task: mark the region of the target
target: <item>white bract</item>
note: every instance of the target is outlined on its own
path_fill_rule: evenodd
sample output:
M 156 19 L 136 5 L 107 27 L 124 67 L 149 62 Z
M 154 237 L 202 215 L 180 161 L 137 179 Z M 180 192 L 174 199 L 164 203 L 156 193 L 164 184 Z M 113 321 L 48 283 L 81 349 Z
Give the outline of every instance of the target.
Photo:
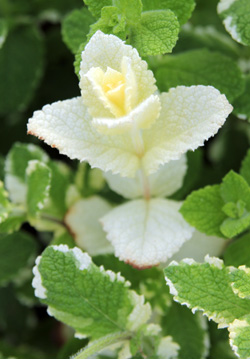
M 45 106 L 41 111 L 36 111 L 28 124 L 28 132 L 43 139 L 48 144 L 59 149 L 61 153 L 68 155 L 72 159 L 76 158 L 82 161 L 88 161 L 92 167 L 98 167 L 103 170 L 121 174 L 121 176 L 134 177 L 138 169 L 142 168 L 146 175 L 156 172 L 159 166 L 178 158 L 189 149 L 194 150 L 217 132 L 232 109 L 225 96 L 211 86 L 180 86 L 160 95 L 157 94 L 153 73 L 147 69 L 147 64 L 139 56 L 138 52 L 115 36 L 106 35 L 98 30 L 91 39 L 82 54 L 80 87 L 82 96 Z
M 191 238 L 193 230 L 184 220 L 178 211 L 181 204 L 164 198 L 172 194 L 181 187 L 186 170 L 186 159 L 182 155 L 189 149 L 194 150 L 217 132 L 232 109 L 225 96 L 211 86 L 197 86 L 172 88 L 168 93 L 159 94 L 155 85 L 155 80 L 152 72 L 148 70 L 146 62 L 140 58 L 138 52 L 115 36 L 96 31 L 83 52 L 80 73 L 81 97 L 57 102 L 51 105 L 47 105 L 40 111 L 36 111 L 28 124 L 28 133 L 35 135 L 71 158 L 89 162 L 92 167 L 97 167 L 106 172 L 105 176 L 111 188 L 131 201 L 109 211 L 101 220 L 108 239 L 114 247 L 115 253 L 119 258 L 139 268 L 152 266 L 165 261 L 178 251 L 185 241 Z M 82 202 L 78 207 L 74 207 L 78 219 L 68 213 L 67 218 L 70 228 L 79 238 L 83 238 L 83 232 L 88 222 L 96 223 L 96 213 L 88 220 L 83 220 L 82 232 L 79 226 L 82 211 L 86 203 Z M 100 227 L 84 235 L 84 246 L 94 253 L 95 249 L 89 241 L 97 241 L 104 235 Z M 106 244 L 103 239 L 100 250 L 106 250 Z

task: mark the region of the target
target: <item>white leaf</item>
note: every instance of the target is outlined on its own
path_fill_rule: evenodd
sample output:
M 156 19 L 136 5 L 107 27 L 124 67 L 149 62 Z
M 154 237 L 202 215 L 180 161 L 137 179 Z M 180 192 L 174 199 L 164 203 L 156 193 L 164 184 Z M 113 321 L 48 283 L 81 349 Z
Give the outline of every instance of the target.
M 128 263 L 139 268 L 144 268 L 153 266 L 165 261 L 178 251 L 182 244 L 192 236 L 193 228 L 186 223 L 178 211 L 181 204 L 173 201 L 162 199 L 157 199 L 145 200 L 141 199 L 132 201 L 117 207 L 101 219 L 104 229 L 107 233 L 107 237 L 114 247 L 116 256 Z
M 143 175 L 142 171 L 137 171 L 135 178 L 129 178 L 121 177 L 118 175 L 114 175 L 110 172 L 105 173 L 104 175 L 111 189 L 118 193 L 126 198 L 133 199 L 139 197 L 143 197 L 144 193 L 146 192 L 154 197 L 164 197 L 169 196 L 176 192 L 182 185 L 183 181 L 187 168 L 186 160 L 186 156 L 184 155 L 178 160 L 172 161 L 160 167 L 156 173 L 149 175 L 146 181 L 149 183 L 145 183 L 145 178 Z M 149 188 L 146 188 L 147 184 Z
M 85 250 L 92 256 L 108 253 L 112 253 L 113 249 L 109 242 L 107 241 L 106 236 L 99 221 L 100 218 L 110 211 L 112 207 L 104 200 L 99 197 L 95 196 L 87 199 L 82 199 L 78 201 L 70 208 L 66 214 L 65 219 L 66 224 L 73 236 L 77 245 L 81 248 Z

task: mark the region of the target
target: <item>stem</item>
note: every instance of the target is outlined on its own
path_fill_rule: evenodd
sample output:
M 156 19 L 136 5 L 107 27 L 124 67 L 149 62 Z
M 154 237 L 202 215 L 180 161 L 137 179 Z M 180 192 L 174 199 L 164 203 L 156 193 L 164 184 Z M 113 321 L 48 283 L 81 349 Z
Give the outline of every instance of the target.
M 134 147 L 136 153 L 139 158 L 142 158 L 144 154 L 144 144 L 142 136 L 141 130 L 137 128 L 136 124 L 134 124 L 131 131 L 131 136 Z
M 42 219 L 53 222 L 57 223 L 65 227 L 65 223 L 61 220 L 57 218 L 47 214 L 42 214 L 41 217 Z
M 71 359 L 86 359 L 90 356 L 113 344 L 116 344 L 117 342 L 131 339 L 131 333 L 129 332 L 119 332 L 114 334 L 108 335 L 95 341 L 94 341 L 82 350 L 74 355 Z
M 143 192 L 144 198 L 147 200 L 149 200 L 151 196 L 150 190 L 150 186 L 148 177 L 147 174 L 146 176 L 142 163 L 139 171 L 140 171 L 141 180 L 142 178 Z

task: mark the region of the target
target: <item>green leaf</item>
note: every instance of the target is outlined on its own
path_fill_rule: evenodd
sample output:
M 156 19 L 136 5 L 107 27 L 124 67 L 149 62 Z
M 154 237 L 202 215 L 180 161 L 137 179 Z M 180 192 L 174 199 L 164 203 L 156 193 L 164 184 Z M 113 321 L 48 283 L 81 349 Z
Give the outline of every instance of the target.
M 165 9 L 169 9 L 173 11 L 178 18 L 179 21 L 181 25 L 187 22 L 187 21 L 190 17 L 195 6 L 195 1 L 193 0 L 142 0 L 143 6 L 143 11 L 156 10 Z
M 68 188 L 70 184 L 70 177 L 71 173 L 68 167 L 64 163 L 60 162 L 52 161 L 48 161 L 47 165 L 50 170 L 51 174 L 51 179 L 49 195 L 50 202 L 46 204 L 45 209 L 46 213 L 59 218 L 62 219 L 67 209 L 66 200 L 66 193 Z
M 176 17 L 172 11 L 168 10 L 161 10 L 159 11 L 151 11 L 143 12 L 140 23 L 139 22 L 137 26 L 131 27 L 131 35 L 130 40 L 132 45 L 137 48 L 141 56 L 152 55 L 157 55 L 165 53 L 171 52 L 176 43 L 178 38 L 179 28 L 179 24 Z
M 222 209 L 225 214 L 230 217 L 224 220 L 220 227 L 221 232 L 227 237 L 231 238 L 242 232 L 250 226 L 250 188 L 248 184 L 242 176 L 232 171 L 230 171 L 223 179 L 223 181 L 220 187 L 220 194 L 222 198 L 226 204 Z
M 224 203 L 220 195 L 220 185 L 215 185 L 213 186 L 208 186 L 202 189 L 192 192 L 187 198 L 181 207 L 180 211 L 186 221 L 196 228 L 201 232 L 205 233 L 208 235 L 213 235 L 223 237 L 219 227 L 226 218 L 226 214 L 222 210 Z
M 0 49 L 1 49 L 6 39 L 8 30 L 7 23 L 8 22 L 4 19 L 0 18 Z
M 250 269 L 245 266 L 240 266 L 238 269 L 234 268 L 231 269 L 230 274 L 230 279 L 232 283 L 232 287 L 234 292 L 241 298 L 246 298 L 250 299 Z
M 49 313 L 65 323 L 72 326 L 80 336 L 86 335 L 95 340 L 110 334 L 125 332 L 132 328 L 130 323 L 132 320 L 134 326 L 139 326 L 148 319 L 147 312 L 150 316 L 150 306 L 137 303 L 141 298 L 128 289 L 128 284 L 121 276 L 109 271 L 105 272 L 103 267 L 99 268 L 93 264 L 89 256 L 78 248 L 70 249 L 64 245 L 48 247 L 37 261 L 37 267 L 34 269 L 35 277 L 33 281 L 33 285 L 36 289 L 35 294 L 42 299 L 42 302 L 48 305 Z M 137 316 L 138 310 L 142 319 Z M 137 313 L 133 312 L 135 306 Z
M 9 211 L 10 213 L 11 208 L 10 203 L 8 200 L 8 193 L 5 191 L 3 182 L 1 180 L 0 183 L 0 223 L 2 223 L 8 216 Z
M 90 40 L 90 39 L 94 34 L 97 30 L 101 30 L 103 32 L 107 34 L 111 34 L 113 33 L 120 38 L 125 40 L 125 31 L 126 19 L 124 15 L 120 16 L 120 14 L 118 8 L 114 6 L 107 6 L 102 9 L 101 14 L 101 18 L 95 23 L 91 25 L 89 35 L 88 33 L 87 39 Z
M 140 21 L 142 9 L 142 5 L 141 0 L 113 0 L 113 5 L 117 7 L 119 11 L 120 14 L 125 16 L 128 24 L 133 24 L 137 22 L 138 21 Z
M 238 117 L 239 118 L 244 120 L 246 119 L 250 120 L 250 103 L 249 99 L 250 85 L 250 74 L 247 74 L 245 78 L 246 85 L 244 93 L 243 93 L 235 100 L 233 104 L 234 106 L 234 112 Z
M 229 202 L 233 202 L 236 203 L 240 200 L 244 202 L 246 205 L 246 209 L 250 211 L 250 188 L 248 184 L 242 176 L 238 174 L 231 170 L 223 179 L 222 183 L 220 187 L 220 193 L 225 203 Z
M 0 284 L 2 285 L 7 283 L 17 276 L 21 269 L 25 268 L 30 260 L 34 258 L 36 250 L 36 246 L 34 240 L 29 235 L 22 232 L 17 232 L 9 235 L 4 234 L 0 234 L 0 259 L 1 257 L 0 266 Z
M 31 144 L 27 144 L 15 143 L 12 147 L 7 156 L 5 164 L 5 183 L 11 199 L 14 203 L 21 203 L 23 204 L 26 200 L 26 169 L 30 160 L 38 160 L 45 163 L 48 161 L 48 157 L 44 151 L 37 146 Z
M 82 43 L 86 43 L 87 39 L 87 35 L 89 32 L 89 27 L 95 20 L 91 14 L 85 7 L 80 10 L 77 9 L 68 14 L 65 18 L 62 23 L 62 36 L 65 43 L 68 47 L 74 54 L 78 51 L 79 47 Z
M 16 29 L 9 33 L 0 51 L 0 96 L 1 100 L 0 105 L 0 113 L 3 114 L 25 109 L 32 98 L 34 94 L 42 74 L 43 68 L 43 42 L 41 37 L 35 27 L 31 26 L 19 26 Z
M 23 223 L 27 220 L 24 212 L 19 210 L 15 208 L 14 208 L 8 213 L 8 217 L 5 220 L 0 223 L 0 233 L 11 233 L 15 231 L 18 231 Z
M 187 359 L 205 358 L 205 356 L 207 349 L 205 345 L 206 340 L 205 340 L 208 335 L 207 331 L 203 328 L 207 326 L 206 325 L 204 318 L 199 315 L 199 313 L 194 314 L 188 309 L 173 302 L 173 303 L 167 314 L 164 318 L 163 327 L 166 331 L 166 334 L 171 335 L 175 341 L 180 345 L 180 349 L 178 353 L 178 359 Z
M 250 151 L 249 149 L 245 157 L 242 162 L 240 170 L 240 174 L 245 180 L 248 184 L 250 187 Z
M 250 316 L 249 314 L 245 316 L 240 320 L 236 319 L 229 327 L 229 333 L 230 343 L 234 351 L 237 356 L 238 357 L 242 359 L 247 359 L 249 358 L 250 348 Z
M 231 266 L 237 267 L 241 265 L 245 265 L 249 267 L 250 267 L 250 233 L 248 233 L 237 239 L 229 245 L 227 247 L 224 253 L 224 260 L 226 265 Z
M 199 49 L 197 50 L 187 51 L 178 55 L 170 56 L 166 56 L 163 60 L 163 64 L 157 69 L 155 74 L 158 87 L 163 91 L 168 91 L 171 87 L 175 87 L 179 85 L 191 86 L 192 85 L 211 85 L 218 89 L 221 93 L 225 94 L 229 101 L 232 101 L 244 91 L 244 81 L 242 73 L 236 63 L 232 59 L 217 52 L 211 52 L 206 49 Z
M 178 52 L 189 51 L 193 49 L 206 48 L 211 51 L 221 52 L 223 54 L 237 60 L 239 55 L 239 47 L 230 37 L 219 31 L 215 27 L 211 26 L 199 26 L 195 27 L 189 24 L 183 27 L 179 35 L 179 40 L 174 50 L 176 54 Z
M 101 11 L 103 7 L 108 6 L 112 6 L 112 0 L 84 0 L 84 2 L 88 7 L 89 11 L 91 12 L 93 16 L 97 18 L 101 17 Z
M 219 14 L 223 21 L 225 28 L 229 32 L 233 39 L 242 44 L 250 47 L 250 4 L 248 0 L 239 0 L 227 1 L 220 0 L 219 4 L 217 9 Z
M 191 260 L 182 261 L 178 265 L 175 261 L 165 269 L 166 279 L 175 300 L 180 303 L 186 305 L 194 311 L 198 310 L 202 310 L 207 317 L 219 324 L 219 327 L 226 327 L 236 319 L 248 314 L 250 309 L 250 301 L 246 299 L 241 299 L 233 292 L 228 271 L 221 260 L 217 258 L 211 258 L 207 257 L 205 263 L 197 263 Z
M 37 160 L 30 160 L 26 171 L 27 181 L 27 207 L 28 215 L 32 217 L 36 217 L 40 211 L 44 208 L 45 204 L 48 199 L 50 187 L 51 179 L 51 172 L 47 165 Z

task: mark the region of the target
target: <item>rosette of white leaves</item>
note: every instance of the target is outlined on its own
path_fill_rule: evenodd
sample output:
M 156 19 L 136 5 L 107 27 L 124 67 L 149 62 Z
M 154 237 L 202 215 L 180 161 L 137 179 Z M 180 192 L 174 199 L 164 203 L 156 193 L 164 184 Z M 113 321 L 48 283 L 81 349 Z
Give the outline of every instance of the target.
M 117 175 L 113 175 L 109 173 L 106 177 L 110 186 L 119 193 L 127 197 L 134 199 L 113 209 L 100 220 L 104 229 L 107 233 L 107 239 L 111 242 L 114 247 L 115 255 L 126 262 L 138 268 L 146 268 L 164 262 L 180 249 L 184 242 L 191 238 L 194 229 L 185 221 L 179 212 L 181 203 L 176 201 L 160 198 L 172 194 L 181 187 L 186 170 L 186 159 L 184 155 L 180 160 L 172 161 L 161 168 L 153 175 L 146 177 L 142 173 L 138 173 L 135 178 L 121 178 Z M 141 197 L 143 193 L 145 198 L 135 199 L 133 198 Z
M 121 176 L 134 177 L 138 169 L 143 168 L 146 175 L 156 172 L 159 166 L 178 158 L 189 149 L 194 150 L 217 132 L 232 109 L 225 96 L 211 86 L 193 86 L 189 87 L 181 86 L 160 95 L 156 94 L 155 80 L 145 61 L 141 60 L 137 51 L 113 35 L 106 35 L 98 30 L 91 39 L 82 54 L 80 87 L 82 96 L 45 106 L 41 111 L 36 111 L 28 124 L 28 133 L 35 135 L 71 158 L 89 162 L 92 167 L 98 167 L 103 170 L 121 174 Z

